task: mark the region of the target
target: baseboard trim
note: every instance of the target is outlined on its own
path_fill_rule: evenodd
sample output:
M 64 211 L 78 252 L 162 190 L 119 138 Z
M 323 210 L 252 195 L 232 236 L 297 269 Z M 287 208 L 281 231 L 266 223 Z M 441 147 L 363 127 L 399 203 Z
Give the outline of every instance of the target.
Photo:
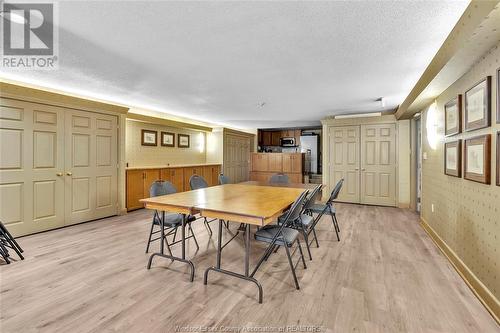
M 421 224 L 423 228 L 436 245 L 449 261 L 458 273 L 496 321 L 500 325 L 500 302 L 491 292 L 475 275 L 446 243 L 422 217 L 421 219 Z

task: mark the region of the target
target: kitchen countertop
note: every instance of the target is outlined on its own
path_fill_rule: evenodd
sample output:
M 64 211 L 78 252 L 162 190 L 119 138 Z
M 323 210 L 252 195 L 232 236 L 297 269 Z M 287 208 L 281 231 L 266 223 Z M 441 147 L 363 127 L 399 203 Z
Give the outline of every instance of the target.
M 126 167 L 126 170 L 133 170 L 152 169 L 157 169 L 174 168 L 191 167 L 212 166 L 217 165 L 221 165 L 221 163 L 204 163 L 200 164 L 188 164 L 168 165 L 147 166 L 140 166 Z

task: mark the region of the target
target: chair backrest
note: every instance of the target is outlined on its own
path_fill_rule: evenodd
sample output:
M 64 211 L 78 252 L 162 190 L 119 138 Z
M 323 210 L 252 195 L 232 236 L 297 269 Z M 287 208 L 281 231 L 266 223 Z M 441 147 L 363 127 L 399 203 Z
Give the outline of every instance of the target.
M 292 205 L 289 210 L 285 213 L 285 217 L 282 225 L 284 226 L 298 219 L 300 215 L 303 210 L 303 206 L 309 191 L 305 189 L 299 196 Z
M 230 181 L 229 177 L 228 177 L 221 173 L 218 178 L 220 186 L 221 185 L 230 183 Z
M 286 175 L 281 173 L 277 173 L 277 174 L 272 175 L 269 181 L 270 184 L 288 184 L 289 182 L 289 177 Z
M 164 195 L 175 193 L 177 192 L 177 191 L 175 187 L 171 182 L 158 180 L 151 185 L 150 190 L 150 197 L 154 197 Z
M 194 190 L 208 187 L 208 184 L 203 177 L 195 174 L 190 177 L 189 182 L 191 190 Z
M 313 205 L 314 205 L 318 198 L 321 192 L 320 192 L 323 185 L 321 184 L 319 184 L 311 191 L 304 205 L 304 210 L 310 209 L 309 208 Z
M 330 197 L 328 200 L 329 204 L 330 203 L 337 198 L 340 192 L 343 185 L 344 180 L 343 178 L 338 181 L 338 182 L 335 186 L 331 193 Z

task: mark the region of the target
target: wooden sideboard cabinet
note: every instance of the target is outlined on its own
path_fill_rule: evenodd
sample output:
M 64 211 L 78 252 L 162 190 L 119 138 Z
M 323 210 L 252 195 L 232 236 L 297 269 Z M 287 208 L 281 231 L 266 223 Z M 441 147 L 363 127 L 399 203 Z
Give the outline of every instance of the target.
M 126 199 L 127 211 L 143 208 L 143 204 L 139 200 L 150 196 L 149 190 L 154 181 L 159 180 L 165 180 L 172 183 L 178 192 L 189 191 L 189 179 L 193 174 L 197 174 L 205 178 L 210 187 L 218 184 L 218 179 L 221 169 L 221 165 L 198 165 L 200 166 L 180 167 L 156 168 L 132 169 L 126 171 Z
M 126 195 L 127 211 L 136 209 L 143 208 L 143 204 L 139 200 L 144 198 L 149 197 L 149 189 L 153 182 L 160 179 L 160 169 L 137 169 L 135 170 L 127 170 L 126 175 Z

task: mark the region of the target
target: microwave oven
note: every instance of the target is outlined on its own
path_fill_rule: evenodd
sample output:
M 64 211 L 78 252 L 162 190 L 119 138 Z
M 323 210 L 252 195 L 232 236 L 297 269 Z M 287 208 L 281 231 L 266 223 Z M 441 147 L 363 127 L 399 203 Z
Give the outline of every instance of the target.
M 280 141 L 280 146 L 283 147 L 294 147 L 296 146 L 295 142 L 295 138 L 291 137 L 286 137 L 288 138 L 281 138 Z

